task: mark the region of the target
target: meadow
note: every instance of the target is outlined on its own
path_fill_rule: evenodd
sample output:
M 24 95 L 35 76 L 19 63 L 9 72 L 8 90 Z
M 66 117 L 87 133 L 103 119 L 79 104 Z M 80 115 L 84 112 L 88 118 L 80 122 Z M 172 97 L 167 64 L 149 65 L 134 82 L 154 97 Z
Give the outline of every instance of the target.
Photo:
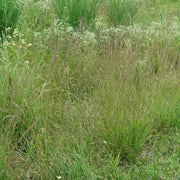
M 0 0 L 0 7 L 0 179 L 51 179 L 74 180 L 174 180 L 180 179 L 180 49 L 180 0 L 174 0 L 28 0 Z

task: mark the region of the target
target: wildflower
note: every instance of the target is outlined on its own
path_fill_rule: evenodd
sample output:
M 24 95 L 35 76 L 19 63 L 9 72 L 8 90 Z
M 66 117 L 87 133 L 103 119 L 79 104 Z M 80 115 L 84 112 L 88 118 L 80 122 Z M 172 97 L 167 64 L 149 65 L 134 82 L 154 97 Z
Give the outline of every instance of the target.
M 62 176 L 56 176 L 57 179 L 62 179 Z
M 22 44 L 26 44 L 25 40 L 23 38 L 22 40 Z
M 25 64 L 29 64 L 29 61 L 24 61 Z
M 16 28 L 13 33 L 13 35 L 14 37 L 18 35 L 18 32 Z
M 7 38 L 12 39 L 12 37 L 10 36 L 6 36 Z
M 29 45 L 28 43 L 28 47 L 31 47 L 32 46 L 31 42 Z
M 13 28 L 10 27 L 6 28 L 6 31 L 8 31 L 12 29 Z
M 46 129 L 42 128 L 40 130 L 43 134 L 45 130 Z

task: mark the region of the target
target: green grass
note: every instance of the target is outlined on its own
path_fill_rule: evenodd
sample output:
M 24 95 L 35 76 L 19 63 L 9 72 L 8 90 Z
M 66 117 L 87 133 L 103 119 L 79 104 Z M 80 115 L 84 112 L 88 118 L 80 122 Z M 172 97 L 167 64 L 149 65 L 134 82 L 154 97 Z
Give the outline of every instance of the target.
M 53 0 L 52 3 L 56 13 L 58 17 L 61 21 L 64 21 L 70 23 L 73 27 L 77 28 L 79 26 L 83 26 L 81 25 L 86 23 L 87 27 L 91 25 L 92 26 L 94 25 L 94 21 L 96 17 L 97 13 L 102 6 L 104 6 L 105 13 L 103 13 L 106 17 L 103 18 L 107 19 L 109 24 L 114 26 L 123 25 L 127 25 L 132 24 L 134 17 L 135 16 L 137 11 L 140 4 L 140 3 L 129 0 L 128 1 L 120 0 L 103 1 L 91 0 L 77 0 L 73 1 L 69 0 L 68 1 L 62 0 Z
M 111 24 L 115 26 L 123 25 L 127 25 L 132 24 L 134 18 L 137 12 L 139 4 L 141 4 L 137 2 L 139 1 L 127 0 L 110 0 L 107 4 L 107 12 L 108 20 L 109 24 Z
M 163 3 L 158 5 L 161 10 L 162 20 L 151 11 L 154 2 L 143 2 L 138 10 L 141 14 L 136 17 L 134 25 L 119 26 L 107 28 L 112 24 L 99 9 L 97 11 L 97 17 L 94 21 L 102 20 L 106 28 L 91 32 L 71 28 L 76 21 L 62 23 L 55 19 L 55 12 L 47 6 L 51 2 L 39 1 L 26 1 L 23 6 L 22 13 L 17 23 L 17 27 L 12 35 L 7 37 L 0 47 L 0 179 L 59 179 L 120 179 L 165 179 L 174 180 L 179 179 L 179 161 L 180 96 L 179 86 L 180 82 L 179 28 L 177 11 L 175 7 L 179 3 L 171 1 L 169 6 Z M 156 21 L 152 22 L 144 16 L 146 21 L 142 18 L 144 13 L 144 6 L 148 7 L 146 12 Z M 166 8 L 172 10 L 167 12 Z M 78 13 L 76 8 L 74 14 Z
M 97 0 L 73 0 L 75 1 L 67 0 L 52 0 L 53 6 L 58 17 L 61 21 L 64 21 L 70 23 L 73 27 L 77 28 L 81 24 L 83 24 L 92 25 L 96 16 L 96 12 L 98 7 L 101 3 L 101 1 Z
M 41 31 L 46 28 L 50 27 L 50 25 L 52 21 L 53 18 L 55 18 L 55 15 L 52 13 L 53 9 L 50 2 L 46 2 L 38 0 L 39 1 L 31 2 L 33 1 L 28 1 L 24 3 L 22 11 L 21 16 L 18 22 L 18 27 L 20 30 L 25 29 L 31 29 L 32 33 L 34 31 L 38 32 Z M 37 15 L 38 13 L 38 17 Z
M 0 5 L 0 35 L 2 38 L 2 33 L 5 34 L 6 34 L 6 28 L 11 28 L 11 32 L 13 32 L 13 30 L 15 27 L 19 16 L 21 11 L 21 7 L 19 2 L 17 1 L 19 0 L 12 0 L 14 1 L 10 0 L 8 1 L 4 0 L 1 0 Z

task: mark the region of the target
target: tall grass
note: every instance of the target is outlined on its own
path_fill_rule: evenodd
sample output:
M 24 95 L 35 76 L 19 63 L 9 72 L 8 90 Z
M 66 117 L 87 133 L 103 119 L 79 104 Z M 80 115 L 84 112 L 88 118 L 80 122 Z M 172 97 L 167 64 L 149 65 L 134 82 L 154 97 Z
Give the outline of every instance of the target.
M 1 0 L 0 3 L 0 34 L 5 33 L 5 29 L 9 27 L 12 28 L 11 32 L 12 32 L 16 25 L 18 18 L 20 14 L 21 9 L 20 4 L 18 0 Z
M 57 15 L 60 20 L 64 20 L 69 23 L 74 27 L 76 27 L 82 23 L 89 25 L 94 23 L 94 20 L 96 16 L 96 13 L 97 9 L 101 2 L 101 0 L 72 0 L 52 0 L 55 11 Z
M 39 32 L 46 28 L 50 27 L 50 25 L 52 21 L 55 17 L 56 16 L 52 13 L 53 9 L 51 6 L 51 3 L 48 1 L 49 2 L 39 1 L 40 0 L 33 2 L 32 1 L 28 1 L 24 3 L 22 13 L 21 11 L 21 16 L 19 20 L 20 23 L 18 25 L 20 30 L 27 28 L 27 27 L 33 31 Z M 38 13 L 38 17 L 37 15 Z
M 127 25 L 131 24 L 133 19 L 135 16 L 137 12 L 139 3 L 138 1 L 130 0 L 109 0 L 111 1 L 107 1 L 107 12 L 108 20 L 109 24 L 113 24 L 114 26 L 123 25 Z
M 165 22 L 147 27 L 140 25 L 124 26 L 99 31 L 91 37 L 87 38 L 90 33 L 75 32 L 70 27 L 70 34 L 68 30 L 69 25 L 51 20 L 47 25 L 43 15 L 46 11 L 39 13 L 35 7 L 27 4 L 26 8 L 34 7 L 36 14 L 28 18 L 21 18 L 22 22 L 29 21 L 19 32 L 17 28 L 12 37 L 8 36 L 6 40 L 1 46 L 0 51 L 1 55 L 0 66 L 0 179 L 125 179 L 172 179 L 178 179 L 179 161 L 179 151 L 180 97 L 179 86 L 180 82 L 179 35 L 179 25 L 166 26 Z M 44 23 L 37 24 L 42 17 Z M 30 21 L 33 25 L 29 28 Z M 38 21 L 34 20 L 35 15 Z

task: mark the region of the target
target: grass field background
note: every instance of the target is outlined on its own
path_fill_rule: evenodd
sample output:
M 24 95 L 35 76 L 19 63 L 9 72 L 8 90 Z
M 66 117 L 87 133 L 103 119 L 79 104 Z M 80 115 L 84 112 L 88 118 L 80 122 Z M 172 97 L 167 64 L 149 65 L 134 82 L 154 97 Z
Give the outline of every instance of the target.
M 124 180 L 129 179 L 136 180 L 178 180 L 180 176 L 180 80 L 180 1 L 176 0 L 99 0 L 65 0 L 28 0 L 24 1 L 20 0 L 9 1 L 3 0 L 0 3 L 0 179 L 68 179 L 72 180 L 115 179 Z

